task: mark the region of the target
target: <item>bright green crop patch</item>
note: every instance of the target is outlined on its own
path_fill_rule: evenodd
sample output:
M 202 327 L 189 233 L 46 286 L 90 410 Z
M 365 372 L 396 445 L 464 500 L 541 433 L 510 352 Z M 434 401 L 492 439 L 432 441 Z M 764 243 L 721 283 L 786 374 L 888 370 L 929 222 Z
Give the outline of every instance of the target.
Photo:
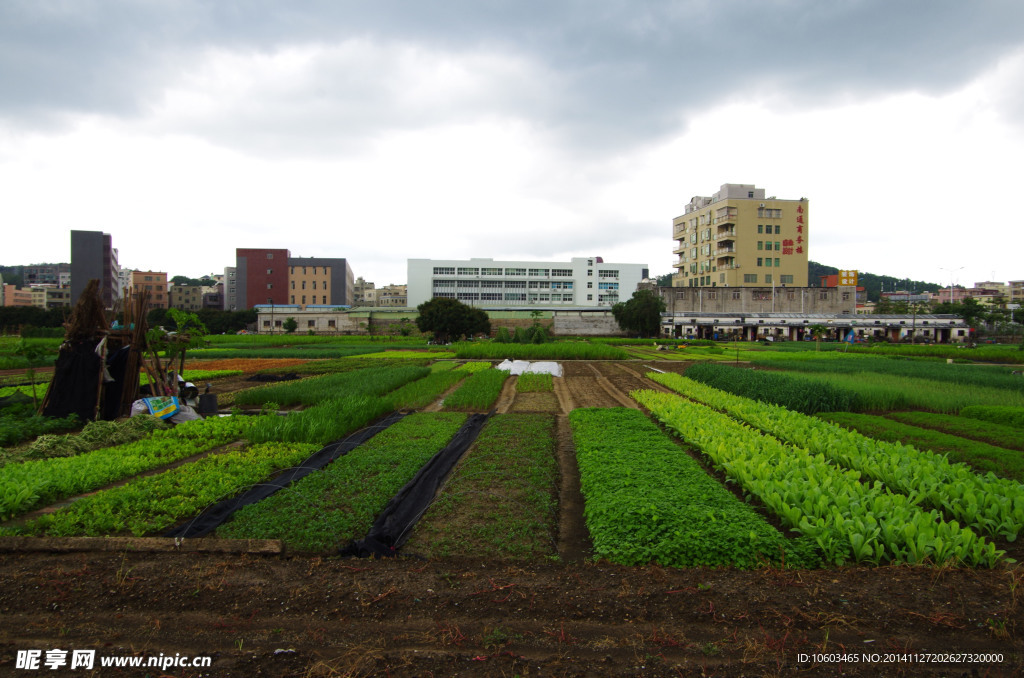
M 456 368 L 458 370 L 473 373 L 489 369 L 493 365 L 488 361 L 469 361 L 471 362 L 466 362 Z
M 455 392 L 445 398 L 443 405 L 446 409 L 453 410 L 485 411 L 490 409 L 498 398 L 505 382 L 509 375 L 508 371 L 492 369 L 487 369 L 472 374 Z
M 553 391 L 553 375 L 544 373 L 524 373 L 517 377 L 516 389 L 518 393 L 535 392 L 548 392 Z
M 492 416 L 468 453 L 461 461 L 438 498 L 418 524 L 404 551 L 430 557 L 470 556 L 486 553 L 499 558 L 519 559 L 553 555 L 557 552 L 554 541 L 557 527 L 556 481 L 558 477 L 552 416 L 540 414 L 507 414 Z
M 695 445 L 748 493 L 757 497 L 786 524 L 815 540 L 830 563 L 854 562 L 960 563 L 993 567 L 1004 553 L 956 521 L 947 521 L 937 510 L 925 511 L 918 504 L 923 493 L 900 494 L 879 482 L 862 482 L 860 473 L 830 462 L 824 455 L 782 443 L 779 439 L 756 431 L 711 408 L 673 395 L 648 390 L 631 392 L 632 396 L 684 439 Z M 709 400 L 744 400 L 686 379 L 678 386 Z M 974 497 L 972 506 L 963 507 L 965 515 L 987 514 L 989 507 L 1002 508 L 997 501 L 988 505 Z M 747 400 L 754 408 L 771 408 L 777 417 L 784 409 Z M 796 413 L 790 414 L 828 426 L 833 426 Z M 791 429 L 794 422 L 790 419 L 779 425 Z M 996 525 L 985 525 L 999 530 L 998 515 Z
M 392 411 L 391 401 L 387 398 L 364 395 L 351 395 L 327 400 L 307 409 L 290 413 L 285 416 L 259 416 L 246 436 L 253 442 L 299 442 L 323 444 L 340 439 Z
M 956 519 L 950 523 L 959 531 L 959 523 L 981 533 L 1002 536 L 1012 542 L 1024 527 L 1024 490 L 1018 481 L 997 477 L 993 474 L 979 475 L 965 464 L 950 462 L 946 457 L 899 443 L 873 439 L 830 423 L 777 406 L 739 397 L 673 374 L 649 373 L 648 377 L 693 399 L 718 409 L 791 445 L 798 450 L 809 452 L 842 469 L 853 469 L 866 480 L 880 481 L 891 492 L 902 492 L 915 503 L 926 503 Z M 982 550 L 953 548 L 947 540 L 940 545 L 946 554 L 936 560 L 958 557 L 969 562 L 987 562 L 991 560 Z M 965 548 L 969 540 L 956 537 Z M 732 428 L 723 421 L 719 428 Z M 864 492 L 856 488 L 855 494 Z
M 185 422 L 170 430 L 156 431 L 148 438 L 115 447 L 104 448 L 76 456 L 8 464 L 0 469 L 0 519 L 6 519 L 63 498 L 102 487 L 107 484 L 156 468 L 244 437 L 251 424 L 251 418 L 229 417 Z
M 1024 456 L 1020 451 L 1006 449 L 978 441 L 893 420 L 887 417 L 848 413 L 822 413 L 819 417 L 874 439 L 911 445 L 920 450 L 927 450 L 947 456 L 950 460 L 965 463 L 980 472 L 992 472 L 999 476 L 1020 481 L 1024 480 Z M 1017 445 L 1021 442 L 1018 436 Z M 942 417 L 946 415 L 933 415 Z
M 387 399 L 391 404 L 391 408 L 396 410 L 409 409 L 418 409 L 434 402 L 443 393 L 466 377 L 466 373 L 462 371 L 449 369 L 445 371 L 433 372 L 428 376 L 409 383 L 387 395 Z
M 597 556 L 625 565 L 655 563 L 677 567 L 716 566 L 754 567 L 770 563 L 786 563 L 799 566 L 818 563 L 813 545 L 807 540 L 788 541 L 750 506 L 738 500 L 640 411 L 626 408 L 602 409 L 575 409 L 570 415 L 585 501 L 585 516 Z
M 192 517 L 211 504 L 230 497 L 269 477 L 273 473 L 299 464 L 318 449 L 316 445 L 269 443 L 230 453 L 209 455 L 200 460 L 153 476 L 137 479 L 121 487 L 109 489 L 81 499 L 68 507 L 37 519 L 16 530 L 20 534 L 63 536 L 77 535 L 100 536 L 128 531 L 137 537 L 166 530 L 182 520 Z
M 216 532 L 221 537 L 283 539 L 289 547 L 300 551 L 319 552 L 328 551 L 365 536 L 377 515 L 393 495 L 397 493 L 434 454 L 444 447 L 465 421 L 466 414 L 440 412 L 411 414 L 319 471 L 309 475 L 261 502 L 243 508 Z

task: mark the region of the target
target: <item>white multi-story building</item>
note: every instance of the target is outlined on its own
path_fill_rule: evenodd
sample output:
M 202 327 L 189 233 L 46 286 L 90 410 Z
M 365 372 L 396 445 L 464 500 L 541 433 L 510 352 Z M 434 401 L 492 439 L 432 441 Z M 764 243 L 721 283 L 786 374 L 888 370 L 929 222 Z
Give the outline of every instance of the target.
M 413 308 L 433 298 L 452 298 L 472 306 L 487 307 L 549 307 L 606 308 L 616 303 L 629 300 L 640 282 L 649 276 L 648 265 L 641 264 L 605 263 L 601 257 L 578 257 L 568 262 L 498 261 L 488 258 L 475 258 L 464 260 L 408 259 L 408 306 Z

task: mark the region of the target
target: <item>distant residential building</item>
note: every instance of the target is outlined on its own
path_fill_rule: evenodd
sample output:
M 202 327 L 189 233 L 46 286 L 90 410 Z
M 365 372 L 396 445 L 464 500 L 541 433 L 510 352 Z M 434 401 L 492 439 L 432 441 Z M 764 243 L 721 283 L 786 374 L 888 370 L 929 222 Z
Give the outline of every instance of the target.
M 59 263 L 55 264 L 35 264 L 23 267 L 23 282 L 25 287 L 30 287 L 36 285 L 51 285 L 59 287 L 67 285 L 70 278 L 70 273 L 71 267 L 70 263 Z
M 131 291 L 133 298 L 143 290 L 149 291 L 149 309 L 161 308 L 165 309 L 169 307 L 168 280 L 166 272 L 143 271 L 133 271 Z
M 70 234 L 71 244 L 71 260 L 70 267 L 72 304 L 76 303 L 91 279 L 99 280 L 101 298 L 106 308 L 112 308 L 120 297 L 120 292 L 116 286 L 119 272 L 117 250 L 112 247 L 111 235 L 97 231 L 88 231 L 72 230 Z
M 286 249 L 250 248 L 236 248 L 236 261 L 235 310 L 246 310 L 262 304 L 287 305 L 289 293 L 288 261 L 291 253 Z
M 169 301 L 170 307 L 193 312 L 203 308 L 203 304 L 204 290 L 208 290 L 211 288 L 200 286 L 171 284 L 169 291 Z
M 381 287 L 377 291 L 377 306 L 382 307 L 406 307 L 408 304 L 408 286 L 403 284 L 392 284 Z
M 647 264 L 605 263 L 601 257 L 578 257 L 568 262 L 498 261 L 488 258 L 475 258 L 463 260 L 408 259 L 407 306 L 414 308 L 433 298 L 449 298 L 480 307 L 577 307 L 588 308 L 607 307 L 630 298 L 639 283 L 649 275 Z
M 366 281 L 361 277 L 357 277 L 353 286 L 353 304 L 358 307 L 360 306 L 371 307 L 376 306 L 377 294 L 375 287 L 375 283 Z
M 970 296 L 966 288 L 954 286 L 951 290 L 950 288 L 941 289 L 931 295 L 931 300 L 936 303 L 961 303 L 969 296 Z
M 719 191 L 709 197 L 695 196 L 687 204 L 684 214 L 672 220 L 672 237 L 677 243 L 673 253 L 678 255 L 672 282 L 673 287 L 743 287 L 771 285 L 801 288 L 808 286 L 809 204 L 806 198 L 795 200 L 765 197 L 765 190 L 749 184 L 724 184 Z
M 60 287 L 55 284 L 53 285 L 34 285 L 30 288 L 30 292 L 32 300 L 32 305 L 44 309 L 49 309 L 67 307 L 71 306 L 71 295 L 69 287 Z
M 354 276 L 345 258 L 322 258 L 290 257 L 288 261 L 288 303 L 304 308 L 308 305 L 352 306 L 354 298 Z
M 3 284 L 3 306 L 33 306 L 33 301 L 32 290 L 29 288 L 19 288 L 11 284 Z
M 131 268 L 119 267 L 116 285 L 121 292 L 122 297 L 130 297 L 133 284 L 133 271 Z
M 1024 280 L 1011 280 L 1008 284 L 1008 302 L 1010 303 L 1017 304 L 1024 303 Z
M 207 309 L 223 310 L 224 306 L 224 284 L 219 281 L 216 285 L 203 287 L 204 291 L 202 298 L 202 308 Z
M 230 311 L 238 310 L 237 301 L 237 291 L 236 286 L 237 284 L 236 267 L 225 267 L 223 278 L 224 289 L 223 294 L 223 309 Z
M 832 287 L 841 287 L 840 282 L 840 276 L 836 274 L 820 276 L 819 282 L 821 288 Z M 857 285 L 855 291 L 856 304 L 858 308 L 863 308 L 867 302 L 867 295 L 864 287 Z M 845 292 L 850 293 L 852 286 L 848 285 L 841 285 L 847 288 Z

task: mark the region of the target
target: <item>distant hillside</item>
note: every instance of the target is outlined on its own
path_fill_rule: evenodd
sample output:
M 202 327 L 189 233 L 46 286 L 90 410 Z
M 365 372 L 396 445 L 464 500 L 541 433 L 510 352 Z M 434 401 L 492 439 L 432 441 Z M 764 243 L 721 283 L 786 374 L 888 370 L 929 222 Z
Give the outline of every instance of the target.
M 885 275 L 879 275 L 859 270 L 858 277 L 859 285 L 864 287 L 869 301 L 878 301 L 882 291 L 907 290 L 918 292 L 934 292 L 944 287 L 942 284 L 917 281 Z M 808 285 L 813 286 L 820 286 L 820 277 L 838 273 L 839 269 L 809 260 L 808 267 Z

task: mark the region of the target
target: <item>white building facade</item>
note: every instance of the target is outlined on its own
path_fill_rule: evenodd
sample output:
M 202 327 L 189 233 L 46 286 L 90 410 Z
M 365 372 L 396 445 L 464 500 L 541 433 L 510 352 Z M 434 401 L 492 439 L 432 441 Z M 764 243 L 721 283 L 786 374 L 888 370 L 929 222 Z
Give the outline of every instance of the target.
M 649 276 L 649 267 L 645 264 L 605 263 L 601 257 L 577 257 L 568 262 L 498 261 L 488 258 L 462 260 L 408 259 L 408 306 L 413 308 L 433 298 L 451 298 L 476 307 L 540 307 L 607 308 L 620 301 L 628 301 L 640 282 Z

